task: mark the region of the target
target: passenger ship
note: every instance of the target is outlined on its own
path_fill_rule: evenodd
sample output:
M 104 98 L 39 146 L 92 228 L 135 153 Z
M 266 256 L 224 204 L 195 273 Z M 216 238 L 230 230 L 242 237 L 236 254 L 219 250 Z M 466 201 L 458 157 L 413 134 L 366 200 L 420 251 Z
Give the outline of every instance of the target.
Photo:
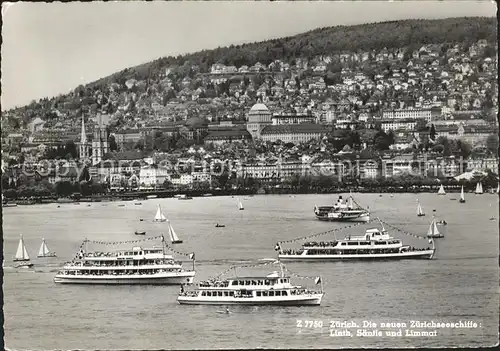
M 297 306 L 320 305 L 324 294 L 322 286 L 320 291 L 312 291 L 305 288 L 306 287 L 292 285 L 289 278 L 282 273 L 274 272 L 264 277 L 237 277 L 228 279 L 221 281 L 213 281 L 200 283 L 197 289 L 192 291 L 184 291 L 182 287 L 177 300 L 179 304 L 204 305 L 274 305 Z M 316 282 L 317 284 L 321 282 L 321 278 L 317 277 Z
M 190 254 L 193 261 L 193 270 L 184 270 L 181 262 L 175 261 L 172 255 L 166 255 L 164 247 L 143 248 L 139 246 L 126 250 L 121 250 L 113 252 L 97 252 L 87 253 L 83 250 L 79 251 L 78 258 L 71 262 L 65 264 L 61 271 L 58 272 L 54 279 L 54 283 L 85 284 L 154 284 L 169 285 L 192 284 L 195 276 L 194 265 L 194 254 Z
M 342 240 L 325 242 L 308 242 L 303 244 L 302 249 L 296 250 L 282 250 L 278 242 L 276 249 L 280 260 L 299 261 L 328 260 L 376 260 L 399 259 L 432 259 L 436 250 L 432 239 L 428 240 L 432 244 L 432 248 L 422 249 L 415 248 L 402 244 L 401 240 L 394 238 L 387 234 L 385 229 L 380 230 L 376 229 L 367 229 L 364 236 L 349 236 Z
M 326 221 L 349 222 L 368 222 L 370 219 L 370 212 L 360 207 L 355 207 L 353 203 L 353 199 L 351 195 L 346 201 L 346 203 L 343 203 L 342 196 L 340 196 L 336 203 L 332 206 L 315 206 L 314 211 L 315 215 L 318 220 Z

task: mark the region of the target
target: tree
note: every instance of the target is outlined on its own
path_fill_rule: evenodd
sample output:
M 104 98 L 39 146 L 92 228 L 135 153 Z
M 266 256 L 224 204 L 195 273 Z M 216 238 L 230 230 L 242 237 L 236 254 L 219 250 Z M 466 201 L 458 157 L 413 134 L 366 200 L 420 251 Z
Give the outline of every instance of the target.
M 110 151 L 114 151 L 118 150 L 118 146 L 116 142 L 115 137 L 114 135 L 110 135 L 108 139 L 108 140 Z
M 436 136 L 436 133 L 434 124 L 431 124 L 429 138 L 434 141 Z
M 499 142 L 499 138 L 498 135 L 494 134 L 492 134 L 488 136 L 486 140 L 486 147 L 489 152 L 494 155 L 498 155 Z

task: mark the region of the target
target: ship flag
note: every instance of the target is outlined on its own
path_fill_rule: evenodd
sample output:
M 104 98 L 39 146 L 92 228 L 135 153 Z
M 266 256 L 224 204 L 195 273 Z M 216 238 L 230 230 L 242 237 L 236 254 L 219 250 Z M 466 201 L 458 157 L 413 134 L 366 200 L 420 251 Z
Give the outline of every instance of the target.
M 321 277 L 317 277 L 315 280 L 315 284 L 320 284 L 321 282 Z
M 189 258 L 193 260 L 195 259 L 195 253 L 191 253 L 190 255 L 189 253 Z

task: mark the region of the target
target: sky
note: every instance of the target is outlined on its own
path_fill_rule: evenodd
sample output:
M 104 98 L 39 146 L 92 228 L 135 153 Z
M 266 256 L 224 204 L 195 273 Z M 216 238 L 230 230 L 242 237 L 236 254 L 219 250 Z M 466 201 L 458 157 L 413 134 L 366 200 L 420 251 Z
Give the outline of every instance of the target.
M 176 55 L 235 44 L 259 41 L 297 34 L 316 28 L 339 25 L 347 25 L 413 18 L 429 19 L 468 16 L 496 16 L 496 3 L 488 1 L 462 1 L 411 1 L 399 2 L 357 1 L 353 2 L 325 1 L 256 2 L 252 1 L 109 2 L 29 3 L 2 4 L 2 88 L 2 110 L 24 105 L 38 99 L 67 93 L 79 85 L 91 82 L 126 68 L 148 62 L 164 56 Z

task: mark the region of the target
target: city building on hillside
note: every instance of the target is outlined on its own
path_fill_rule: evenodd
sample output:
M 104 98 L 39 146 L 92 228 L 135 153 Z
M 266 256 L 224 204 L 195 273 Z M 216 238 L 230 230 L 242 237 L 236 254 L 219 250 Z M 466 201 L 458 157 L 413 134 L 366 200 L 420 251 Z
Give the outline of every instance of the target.
M 42 131 L 46 122 L 41 119 L 40 117 L 36 117 L 35 119 L 28 124 L 28 129 L 32 134 L 36 132 Z
M 429 160 L 425 162 L 426 168 L 426 173 L 425 175 L 433 177 L 445 176 L 446 177 L 453 177 L 458 175 L 464 172 L 464 165 L 459 163 L 461 162 L 452 156 L 450 157 L 436 157 L 435 159 Z
M 251 141 L 252 137 L 250 133 L 246 130 L 236 129 L 222 129 L 218 130 L 214 130 L 210 131 L 208 135 L 205 137 L 204 141 L 205 145 L 213 144 L 216 145 L 221 145 L 225 143 L 230 143 L 236 141 L 242 142 L 243 141 Z
M 23 138 L 23 135 L 20 133 L 11 133 L 7 135 L 7 136 L 3 141 L 8 145 L 12 146 L 13 145 L 18 145 L 22 142 Z
M 345 175 L 348 168 L 342 161 L 322 160 L 324 161 L 310 163 L 309 170 L 309 174 L 313 176 L 322 176 L 335 177 L 341 179 Z
M 397 130 L 406 130 L 410 131 L 415 129 L 417 122 L 415 119 L 392 119 L 388 120 L 380 120 L 381 128 L 384 132 L 388 132 L 390 130 L 394 131 Z
M 146 165 L 141 168 L 139 174 L 139 181 L 140 185 L 139 189 L 153 189 L 158 187 L 162 187 L 165 180 L 170 180 L 170 176 L 169 171 L 166 167 L 162 167 L 157 165 Z
M 81 131 L 80 142 L 78 143 L 79 157 L 80 159 L 85 160 L 89 159 L 91 155 L 91 143 L 88 142 L 85 127 L 84 116 L 82 115 Z
M 441 115 L 441 109 L 437 108 L 438 109 L 431 109 L 433 108 L 427 109 L 411 108 L 409 109 L 392 109 L 383 111 L 382 116 L 383 119 L 424 119 L 428 122 L 431 122 L 433 117 L 436 118 Z
M 414 159 L 412 155 L 401 155 L 388 159 L 382 159 L 382 175 L 386 178 L 390 178 L 395 176 L 399 176 L 404 174 L 419 175 L 424 175 L 425 173 L 426 162 L 419 161 Z
M 488 125 L 481 124 L 477 125 L 468 125 L 461 123 L 457 125 L 439 125 L 435 126 L 436 136 L 444 136 L 451 139 L 458 139 L 466 141 L 473 146 L 484 145 L 489 135 L 498 133 L 498 130 Z
M 313 124 L 307 123 L 309 124 L 276 125 L 270 125 L 263 128 L 261 135 L 262 140 L 274 142 L 280 140 L 283 142 L 290 142 L 294 143 L 307 142 L 313 139 L 316 140 L 320 140 L 324 134 L 330 130 L 327 126 L 319 124 Z
M 122 147 L 127 143 L 135 143 L 141 140 L 141 139 L 144 140 L 147 134 L 147 131 L 142 129 L 127 129 L 114 133 L 115 138 L 115 142 L 121 147 Z
M 180 186 L 189 186 L 193 184 L 193 175 L 191 174 L 179 174 L 175 175 L 171 175 L 171 176 L 170 180 L 173 185 Z
M 261 132 L 264 127 L 272 124 L 272 114 L 267 107 L 267 106 L 261 103 L 257 103 L 251 108 L 247 116 L 247 130 L 251 135 L 253 139 L 259 139 L 261 136 Z
M 486 158 L 482 157 L 479 157 L 475 158 L 470 158 L 465 162 L 467 162 L 466 171 L 480 171 L 491 170 L 493 173 L 498 174 L 499 159 L 494 157 L 490 157 Z
M 315 123 L 316 121 L 316 117 L 311 114 L 288 114 L 282 113 L 284 114 L 276 114 L 272 116 L 272 125 L 294 124 L 311 123 Z
M 94 127 L 94 134 L 92 142 L 92 164 L 96 164 L 100 162 L 103 158 L 105 154 L 109 152 L 109 146 L 108 137 L 107 124 L 106 124 L 109 120 L 108 116 L 104 115 L 98 114 L 96 118 L 96 124 Z

